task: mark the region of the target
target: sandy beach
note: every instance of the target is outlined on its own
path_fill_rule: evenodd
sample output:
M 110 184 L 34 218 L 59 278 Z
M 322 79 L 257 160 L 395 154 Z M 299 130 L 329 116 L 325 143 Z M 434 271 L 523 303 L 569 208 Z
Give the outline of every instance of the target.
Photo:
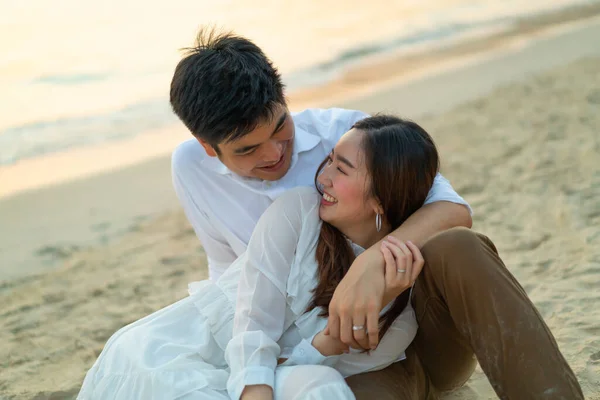
M 442 158 L 442 172 L 475 209 L 473 229 L 486 234 L 495 242 L 504 261 L 529 294 L 550 327 L 580 381 L 587 399 L 600 400 L 600 169 L 600 20 L 590 20 L 575 26 L 556 26 L 552 34 L 512 38 L 509 44 L 482 58 L 472 53 L 472 60 L 428 75 L 376 86 L 328 104 L 372 112 L 385 111 L 416 119 L 434 136 Z M 158 154 L 154 158 L 57 185 L 30 190 L 0 199 L 0 253 L 2 269 L 0 280 L 0 399 L 73 399 L 85 375 L 111 334 L 124 325 L 186 296 L 187 283 L 207 277 L 203 249 L 178 205 L 171 187 L 169 158 Z M 496 399 L 494 392 L 479 369 L 464 388 L 446 395 L 445 399 Z M 307 103 L 306 92 L 297 98 L 296 105 Z M 401 65 L 402 60 L 387 60 Z

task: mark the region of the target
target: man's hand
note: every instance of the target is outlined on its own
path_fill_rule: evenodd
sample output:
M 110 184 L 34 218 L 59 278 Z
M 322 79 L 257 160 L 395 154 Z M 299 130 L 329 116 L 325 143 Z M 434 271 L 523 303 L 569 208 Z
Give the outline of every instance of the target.
M 240 397 L 240 400 L 273 400 L 273 391 L 271 387 L 267 385 L 250 385 L 245 387 Z
M 349 351 L 349 346 L 345 344 L 340 340 L 334 338 L 330 335 L 325 334 L 325 330 L 320 332 L 314 337 L 312 342 L 312 346 L 316 348 L 322 355 L 327 357 L 342 354 Z
M 329 306 L 329 315 L 328 324 L 324 333 L 336 339 L 353 348 L 360 349 L 375 349 L 378 343 L 379 327 L 379 313 L 381 309 L 385 290 L 384 257 L 378 248 L 370 248 L 357 257 L 349 270 L 336 289 Z M 353 326 L 363 328 L 353 331 Z

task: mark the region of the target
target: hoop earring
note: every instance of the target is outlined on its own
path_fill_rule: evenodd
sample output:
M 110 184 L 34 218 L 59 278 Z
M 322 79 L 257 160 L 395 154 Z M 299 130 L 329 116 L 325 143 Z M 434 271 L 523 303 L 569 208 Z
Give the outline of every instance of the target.
M 377 232 L 380 232 L 381 230 L 382 223 L 381 219 L 381 216 L 378 212 L 376 215 L 376 226 Z

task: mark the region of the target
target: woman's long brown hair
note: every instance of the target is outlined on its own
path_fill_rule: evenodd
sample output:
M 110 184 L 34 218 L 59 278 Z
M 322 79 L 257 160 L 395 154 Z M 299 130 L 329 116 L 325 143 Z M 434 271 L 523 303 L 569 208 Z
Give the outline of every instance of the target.
M 439 167 L 439 157 L 433 140 L 427 132 L 416 123 L 389 115 L 377 115 L 357 122 L 352 127 L 365 133 L 363 141 L 363 149 L 367 170 L 370 177 L 370 190 L 368 194 L 379 201 L 384 211 L 383 217 L 393 230 L 399 227 L 406 219 L 423 205 L 430 190 Z M 313 297 L 307 311 L 318 307 L 322 308 L 321 316 L 329 316 L 328 308 L 335 289 L 347 272 L 355 258 L 354 254 L 346 237 L 335 227 L 323 221 L 317 245 L 316 258 L 318 265 L 318 285 L 313 291 Z M 380 340 L 408 304 L 410 291 L 406 289 L 393 303 L 386 313 L 380 317 Z M 322 162 L 314 178 L 317 189 L 322 194 L 317 178 L 326 164 L 327 159 Z

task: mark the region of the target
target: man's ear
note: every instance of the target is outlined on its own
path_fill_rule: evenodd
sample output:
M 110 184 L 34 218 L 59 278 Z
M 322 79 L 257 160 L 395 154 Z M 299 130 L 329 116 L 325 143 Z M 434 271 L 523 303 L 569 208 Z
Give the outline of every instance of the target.
M 205 141 L 203 139 L 197 138 L 198 142 L 201 144 L 205 151 L 208 156 L 213 157 L 217 157 L 217 153 L 213 147 Z

